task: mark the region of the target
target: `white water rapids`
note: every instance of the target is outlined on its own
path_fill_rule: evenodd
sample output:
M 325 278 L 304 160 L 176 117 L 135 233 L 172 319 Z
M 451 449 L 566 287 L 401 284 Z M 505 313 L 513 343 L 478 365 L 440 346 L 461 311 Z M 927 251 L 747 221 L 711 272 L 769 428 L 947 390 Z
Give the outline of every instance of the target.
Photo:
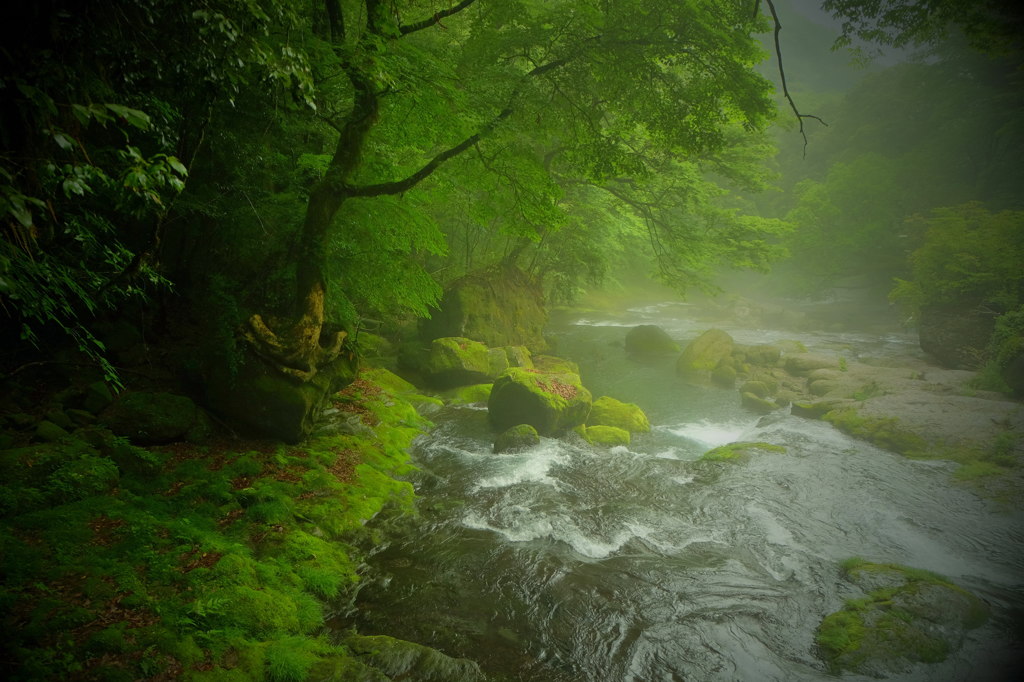
M 493 679 L 530 681 L 833 680 L 817 653 L 813 636 L 821 619 L 861 593 L 843 578 L 838 563 L 851 556 L 927 569 L 945 576 L 986 600 L 993 610 L 988 624 L 969 632 L 961 648 L 943 663 L 913 666 L 890 680 L 1015 680 L 1024 615 L 1024 514 L 1004 512 L 950 481 L 951 463 L 910 460 L 849 438 L 827 424 L 786 415 L 763 420 L 741 409 L 737 391 L 684 385 L 673 375 L 674 358 L 647 365 L 626 360 L 620 343 L 628 327 L 655 321 L 682 342 L 707 328 L 688 320 L 682 307 L 660 306 L 635 310 L 624 318 L 579 320 L 559 331 L 559 353 L 579 362 L 584 382 L 592 391 L 639 404 L 648 414 L 654 428 L 627 447 L 601 449 L 568 439 L 543 439 L 540 446 L 521 454 L 493 455 L 484 409 L 453 408 L 433 417 L 438 427 L 416 445 L 420 517 L 379 520 L 384 541 L 371 558 L 368 581 L 359 594 L 354 623 L 363 634 L 391 634 L 476 660 Z M 815 350 L 842 348 L 844 353 L 906 353 L 914 347 L 906 336 L 800 335 L 726 328 L 740 343 L 796 338 Z M 735 441 L 760 441 L 785 446 L 785 453 L 756 451 L 744 462 L 697 461 L 710 448 Z M 844 680 L 867 679 L 845 673 Z

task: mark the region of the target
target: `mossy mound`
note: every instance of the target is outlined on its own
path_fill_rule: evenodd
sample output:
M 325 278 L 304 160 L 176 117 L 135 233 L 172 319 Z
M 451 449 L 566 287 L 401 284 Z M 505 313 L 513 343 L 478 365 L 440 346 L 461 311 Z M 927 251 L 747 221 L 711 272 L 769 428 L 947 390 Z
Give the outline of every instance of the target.
M 207 415 L 188 397 L 165 392 L 140 391 L 126 393 L 121 396 L 101 414 L 100 419 L 116 435 L 128 437 L 138 445 L 161 444 L 184 440 L 199 442 L 209 437 L 213 430 Z
M 472 273 L 454 282 L 448 287 L 439 304 L 437 311 L 421 323 L 421 337 L 426 341 L 443 337 L 467 337 L 492 347 L 513 346 L 525 346 L 535 352 L 541 352 L 547 348 L 543 333 L 548 317 L 541 288 L 532 278 L 514 266 L 497 266 Z
M 536 429 L 528 424 L 518 424 L 502 432 L 496 439 L 493 446 L 493 453 L 512 453 L 525 451 L 539 444 L 541 440 Z
M 631 439 L 630 432 L 624 429 L 613 426 L 599 425 L 593 426 L 579 426 L 580 434 L 589 444 L 608 447 L 623 446 L 629 446 Z
M 477 384 L 455 388 L 443 393 L 442 396 L 447 404 L 454 405 L 465 405 L 486 404 L 490 396 L 493 384 L 489 383 Z
M 650 424 L 646 415 L 640 407 L 632 403 L 626 403 L 608 396 L 602 396 L 593 402 L 590 414 L 587 419 L 587 426 L 605 426 L 616 427 L 631 433 L 638 433 L 650 431 Z
M 743 392 L 741 395 L 741 402 L 742 406 L 750 410 L 759 414 L 768 414 L 781 408 L 779 405 L 769 400 L 758 396 L 751 392 Z
M 736 461 L 745 459 L 749 457 L 751 452 L 757 450 L 780 453 L 786 451 L 785 447 L 768 443 L 760 442 L 741 442 L 720 446 L 708 451 L 701 456 L 701 461 Z
M 492 428 L 496 431 L 502 431 L 519 424 L 528 424 L 534 427 L 540 435 L 557 435 L 586 421 L 591 409 L 592 397 L 589 391 L 583 387 L 578 374 L 565 372 L 559 373 L 549 373 L 521 368 L 511 368 L 495 381 L 488 402 L 489 417 Z
M 482 343 L 463 337 L 445 337 L 434 339 L 431 343 L 430 350 L 423 367 L 427 382 L 433 386 L 443 388 L 484 383 L 493 379 L 493 369 L 503 370 L 505 367 L 492 367 L 492 350 Z M 507 363 L 504 352 L 499 349 L 492 349 Z
M 729 358 L 733 350 L 734 343 L 732 337 L 727 333 L 719 329 L 711 329 L 702 334 L 686 346 L 676 363 L 677 374 L 686 377 L 707 374 L 716 368 L 724 359 Z
M 664 330 L 656 325 L 639 325 L 629 330 L 625 337 L 625 350 L 628 354 L 640 357 L 656 357 L 680 352 L 680 347 Z
M 922 437 L 904 428 L 898 418 L 864 417 L 855 408 L 838 408 L 824 414 L 822 418 L 849 435 L 862 439 L 882 448 L 910 457 L 927 457 L 928 444 Z
M 904 672 L 914 663 L 938 663 L 960 647 L 965 631 L 980 626 L 988 617 L 988 608 L 980 599 L 936 574 L 895 564 L 875 564 L 856 558 L 844 562 L 843 569 L 848 579 L 866 592 L 866 597 L 848 600 L 842 609 L 825 617 L 818 629 L 816 640 L 823 657 L 835 674 L 848 671 L 879 677 Z
M 573 361 L 550 355 L 534 355 L 532 359 L 533 361 L 533 368 L 539 371 L 549 373 L 570 373 L 580 375 L 579 365 Z
M 343 391 L 330 397 L 338 419 L 343 414 L 360 420 L 367 432 L 307 439 L 300 447 L 266 441 L 184 442 L 142 449 L 98 426 L 77 429 L 60 443 L 31 444 L 0 453 L 0 598 L 4 669 L 13 679 L 151 679 L 155 676 L 202 680 L 389 679 L 374 656 L 331 643 L 323 636 L 325 600 L 344 599 L 359 579 L 360 548 L 372 542 L 364 523 L 390 505 L 411 510 L 413 486 L 394 477 L 411 471 L 407 448 L 429 424 L 404 397 L 410 385 L 383 370 L 363 373 Z M 456 676 L 416 679 L 470 679 L 471 669 L 459 664 Z M 420 647 L 415 658 L 436 658 Z

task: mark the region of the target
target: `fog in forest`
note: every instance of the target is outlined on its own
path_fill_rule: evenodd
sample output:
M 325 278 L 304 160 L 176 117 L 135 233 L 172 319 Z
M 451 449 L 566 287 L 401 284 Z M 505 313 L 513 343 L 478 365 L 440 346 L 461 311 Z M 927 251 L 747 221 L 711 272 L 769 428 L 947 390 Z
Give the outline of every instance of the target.
M 1011 0 L 200 0 L 43 0 L 0 8 L 0 615 L 0 675 L 11 680 L 337 680 L 449 682 L 856 681 L 1016 680 L 1024 642 L 1024 12 Z

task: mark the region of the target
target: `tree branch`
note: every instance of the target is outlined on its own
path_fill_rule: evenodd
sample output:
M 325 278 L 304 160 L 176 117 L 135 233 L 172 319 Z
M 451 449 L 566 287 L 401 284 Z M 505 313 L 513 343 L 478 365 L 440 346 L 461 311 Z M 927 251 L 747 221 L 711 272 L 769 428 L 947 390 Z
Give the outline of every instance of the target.
M 399 26 L 399 31 L 401 35 L 405 35 L 428 28 L 436 24 L 443 26 L 440 21 L 465 9 L 477 0 L 463 0 L 456 5 L 448 9 L 439 11 L 432 16 L 420 21 L 410 24 Z
M 773 0 L 765 0 L 771 13 L 774 23 L 774 40 L 779 72 L 784 95 L 799 123 L 799 131 L 803 139 L 804 145 L 803 151 L 805 157 L 808 142 L 803 119 L 807 118 L 816 120 L 824 126 L 829 126 L 820 117 L 808 114 L 802 114 L 798 108 L 788 89 L 782 57 L 781 45 L 779 36 L 782 28 Z
M 456 145 L 439 153 L 432 158 L 421 168 L 405 178 L 396 181 L 360 186 L 344 186 L 345 197 L 368 197 L 399 194 L 410 189 L 437 170 L 442 164 L 460 154 L 476 144 L 502 121 L 510 116 L 515 111 L 511 101 L 515 99 L 514 93 L 509 104 L 502 111 L 475 133 Z M 561 67 L 575 59 L 577 55 L 573 55 L 538 66 L 527 73 L 527 77 L 539 76 Z

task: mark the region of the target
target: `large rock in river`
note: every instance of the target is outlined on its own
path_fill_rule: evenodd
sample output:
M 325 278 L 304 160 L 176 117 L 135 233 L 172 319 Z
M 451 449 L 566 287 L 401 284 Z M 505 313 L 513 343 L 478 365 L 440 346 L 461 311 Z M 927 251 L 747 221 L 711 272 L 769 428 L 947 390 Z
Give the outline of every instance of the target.
M 616 427 L 631 433 L 646 432 L 650 430 L 649 420 L 641 408 L 633 403 L 625 403 L 609 396 L 602 396 L 593 402 L 592 408 L 587 421 L 587 426 L 603 426 Z
M 534 352 L 541 352 L 548 347 L 542 333 L 547 321 L 547 316 L 542 289 L 530 277 L 514 266 L 496 266 L 469 274 L 451 284 L 443 296 L 437 311 L 421 323 L 421 337 L 426 341 L 442 337 L 458 336 L 477 340 L 489 346 L 525 346 Z
M 727 333 L 719 329 L 712 329 L 705 332 L 688 344 L 677 361 L 676 368 L 679 375 L 684 376 L 707 375 L 718 366 L 721 361 L 731 356 L 734 345 L 732 337 Z
M 577 374 L 569 373 L 548 373 L 522 368 L 511 368 L 495 381 L 488 402 L 489 417 L 492 428 L 496 431 L 502 431 L 520 424 L 528 424 L 534 427 L 540 435 L 556 435 L 585 422 L 591 410 L 592 397 L 589 391 L 583 387 Z
M 433 340 L 424 367 L 424 372 L 429 383 L 434 386 L 442 389 L 488 382 L 492 379 L 490 349 L 480 342 L 461 337 L 445 337 Z M 504 352 L 497 348 L 503 360 L 505 357 Z
M 640 325 L 630 329 L 625 338 L 625 349 L 627 353 L 640 357 L 652 357 L 674 353 L 678 353 L 680 349 L 679 345 L 661 328 L 656 325 Z

